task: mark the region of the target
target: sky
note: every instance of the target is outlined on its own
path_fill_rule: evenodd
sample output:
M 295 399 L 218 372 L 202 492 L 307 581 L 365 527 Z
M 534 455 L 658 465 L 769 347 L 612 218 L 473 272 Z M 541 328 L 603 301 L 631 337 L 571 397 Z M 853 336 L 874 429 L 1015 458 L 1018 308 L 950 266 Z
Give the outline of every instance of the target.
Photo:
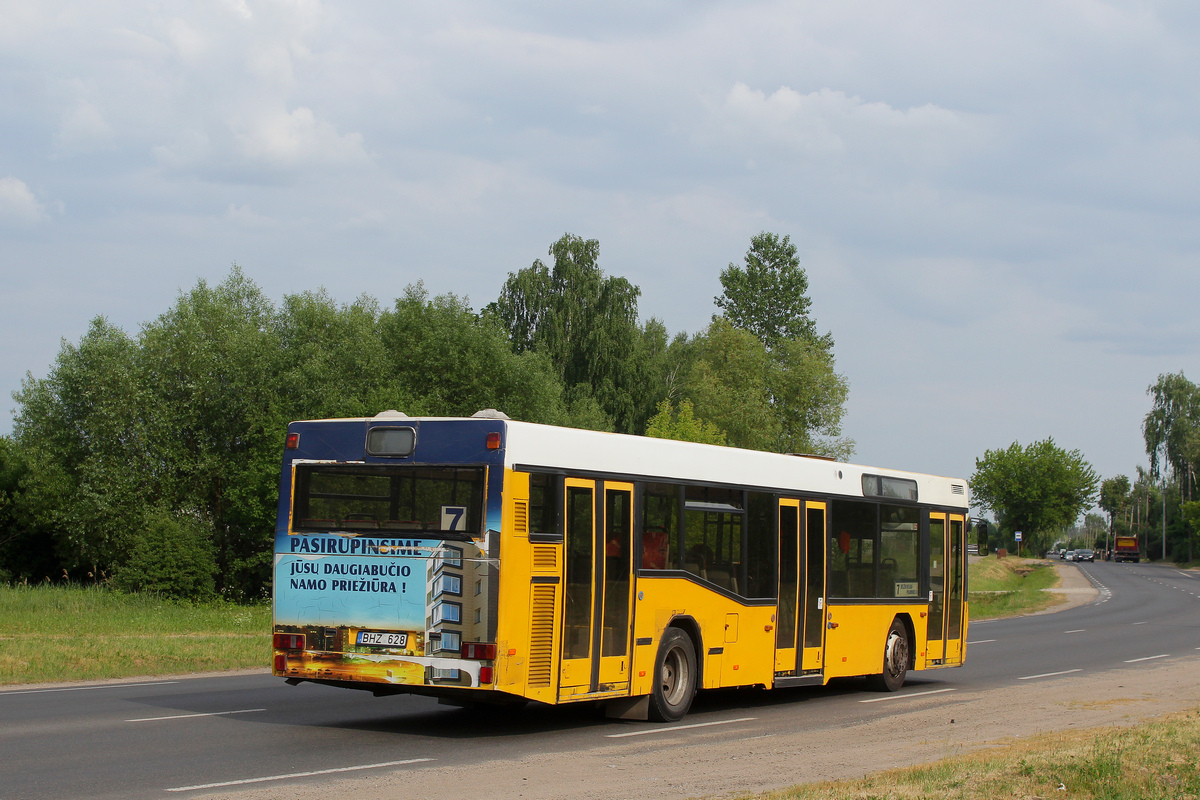
M 640 314 L 661 319 L 672 333 L 701 331 L 711 320 L 722 268 L 741 261 L 755 233 L 790 235 L 808 275 L 816 325 L 833 334 L 836 365 L 851 387 L 842 432 L 856 442 L 855 462 L 969 478 L 984 451 L 1046 439 L 1082 454 L 1104 478 L 1148 465 L 1141 429 L 1150 385 L 1164 372 L 1200 376 L 1200 4 L 1190 1 L 1011 0 L 971 4 L 946 0 L 555 2 L 322 3 L 315 0 L 0 2 L 0 411 L 0 434 L 12 431 L 11 398 L 27 374 L 45 378 L 64 341 L 77 342 L 97 315 L 135 335 L 199 281 L 220 282 L 235 263 L 273 299 L 323 287 L 341 303 L 368 294 L 388 305 L 411 284 L 468 297 L 476 309 L 496 298 L 507 275 L 529 265 L 565 232 L 600 241 L 600 267 L 641 287 Z

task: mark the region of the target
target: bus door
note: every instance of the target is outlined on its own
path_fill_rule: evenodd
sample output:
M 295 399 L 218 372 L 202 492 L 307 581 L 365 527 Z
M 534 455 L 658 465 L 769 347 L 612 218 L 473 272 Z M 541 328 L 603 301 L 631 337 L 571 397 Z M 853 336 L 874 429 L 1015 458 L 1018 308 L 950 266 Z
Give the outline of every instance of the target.
M 569 478 L 565 482 L 565 588 L 563 594 L 562 654 L 559 685 L 560 699 L 582 694 L 609 693 L 629 689 L 631 617 L 633 484 L 595 481 Z
M 826 627 L 825 623 L 826 591 L 826 548 L 828 539 L 826 531 L 826 504 L 822 502 L 805 502 L 805 539 L 806 545 L 804 549 L 806 589 L 803 604 L 803 654 L 801 666 L 804 672 L 823 669 L 823 661 Z
M 780 498 L 778 507 L 779 557 L 779 595 L 776 630 L 775 672 L 796 675 L 822 669 L 825 629 L 825 504 Z
M 965 546 L 964 547 L 965 521 L 963 515 L 950 515 L 935 512 L 930 514 L 929 531 L 929 567 L 930 585 L 926 659 L 947 664 L 962 664 L 962 625 Z
M 803 611 L 799 603 L 803 593 L 803 549 L 801 537 L 800 500 L 780 499 L 778 506 L 779 564 L 778 587 L 778 605 L 776 625 L 775 673 L 793 674 L 800 669 L 797 643 L 798 635 L 802 635 Z

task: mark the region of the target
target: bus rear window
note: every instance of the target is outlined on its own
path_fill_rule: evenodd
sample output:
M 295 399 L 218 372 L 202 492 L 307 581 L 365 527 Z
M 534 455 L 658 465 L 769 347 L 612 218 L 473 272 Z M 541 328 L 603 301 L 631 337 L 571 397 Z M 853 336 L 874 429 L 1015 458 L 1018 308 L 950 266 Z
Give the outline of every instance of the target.
M 484 488 L 484 468 L 339 466 L 319 465 L 297 465 L 292 510 L 292 532 L 326 532 L 330 531 L 406 533 L 428 532 L 442 538 L 453 538 L 452 534 L 467 536 L 480 534 Z

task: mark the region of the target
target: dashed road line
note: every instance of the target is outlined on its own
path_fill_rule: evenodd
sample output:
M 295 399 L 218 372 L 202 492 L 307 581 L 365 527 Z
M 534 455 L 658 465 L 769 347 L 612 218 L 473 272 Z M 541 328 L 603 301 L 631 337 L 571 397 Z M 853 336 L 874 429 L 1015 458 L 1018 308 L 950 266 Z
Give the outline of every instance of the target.
M 967 642 L 968 645 L 974 645 L 979 644 L 996 642 L 996 639 L 988 639 L 984 640 L 976 640 Z
M 168 685 L 178 683 L 178 681 L 160 681 L 158 682 L 109 684 L 104 685 L 52 688 L 0 692 L 0 698 L 11 695 L 21 695 L 25 694 L 59 692 L 93 690 L 136 687 Z
M 124 720 L 127 722 L 142 722 L 183 719 L 202 717 L 207 717 L 257 712 L 263 712 L 268 709 L 263 708 L 257 708 L 253 709 L 233 710 L 228 711 L 186 714 Z
M 752 721 L 758 719 L 750 717 L 691 724 L 674 726 L 666 728 L 652 728 L 616 734 L 608 734 L 605 738 L 622 738 L 634 736 L 663 733 L 689 729 L 714 726 L 741 722 Z
M 857 701 L 861 703 L 870 703 L 894 700 L 909 698 L 942 693 L 956 691 L 956 688 L 942 688 L 944 689 L 931 690 L 927 691 L 893 695 Z
M 1127 660 L 1123 663 L 1134 663 L 1158 659 L 1171 656 L 1169 654 L 1161 654 L 1153 656 L 1144 657 Z
M 414 764 L 435 761 L 431 758 L 417 758 L 404 760 L 312 771 L 227 781 L 181 787 L 167 788 L 167 792 L 181 792 L 216 788 L 257 783 L 356 771 Z
M 1029 680 L 1064 675 L 1083 671 L 1081 668 L 1077 668 L 1055 672 L 1019 677 L 1018 680 Z

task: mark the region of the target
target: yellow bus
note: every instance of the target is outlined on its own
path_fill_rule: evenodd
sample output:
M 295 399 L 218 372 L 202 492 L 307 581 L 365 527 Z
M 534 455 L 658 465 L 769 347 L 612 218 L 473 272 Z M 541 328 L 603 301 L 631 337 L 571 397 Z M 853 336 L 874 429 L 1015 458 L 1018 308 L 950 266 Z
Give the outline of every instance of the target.
M 610 717 L 675 721 L 686 715 L 697 689 L 818 685 L 843 676 L 868 676 L 880 690 L 897 691 L 909 671 L 962 665 L 967 625 L 965 539 L 969 495 L 963 480 L 781 454 L 517 422 L 490 408 L 470 418 L 412 418 L 392 410 L 370 418 L 294 422 L 288 426 L 280 486 L 274 561 L 274 674 L 293 684 L 308 681 L 387 694 L 408 692 L 435 696 L 450 704 L 603 702 Z

